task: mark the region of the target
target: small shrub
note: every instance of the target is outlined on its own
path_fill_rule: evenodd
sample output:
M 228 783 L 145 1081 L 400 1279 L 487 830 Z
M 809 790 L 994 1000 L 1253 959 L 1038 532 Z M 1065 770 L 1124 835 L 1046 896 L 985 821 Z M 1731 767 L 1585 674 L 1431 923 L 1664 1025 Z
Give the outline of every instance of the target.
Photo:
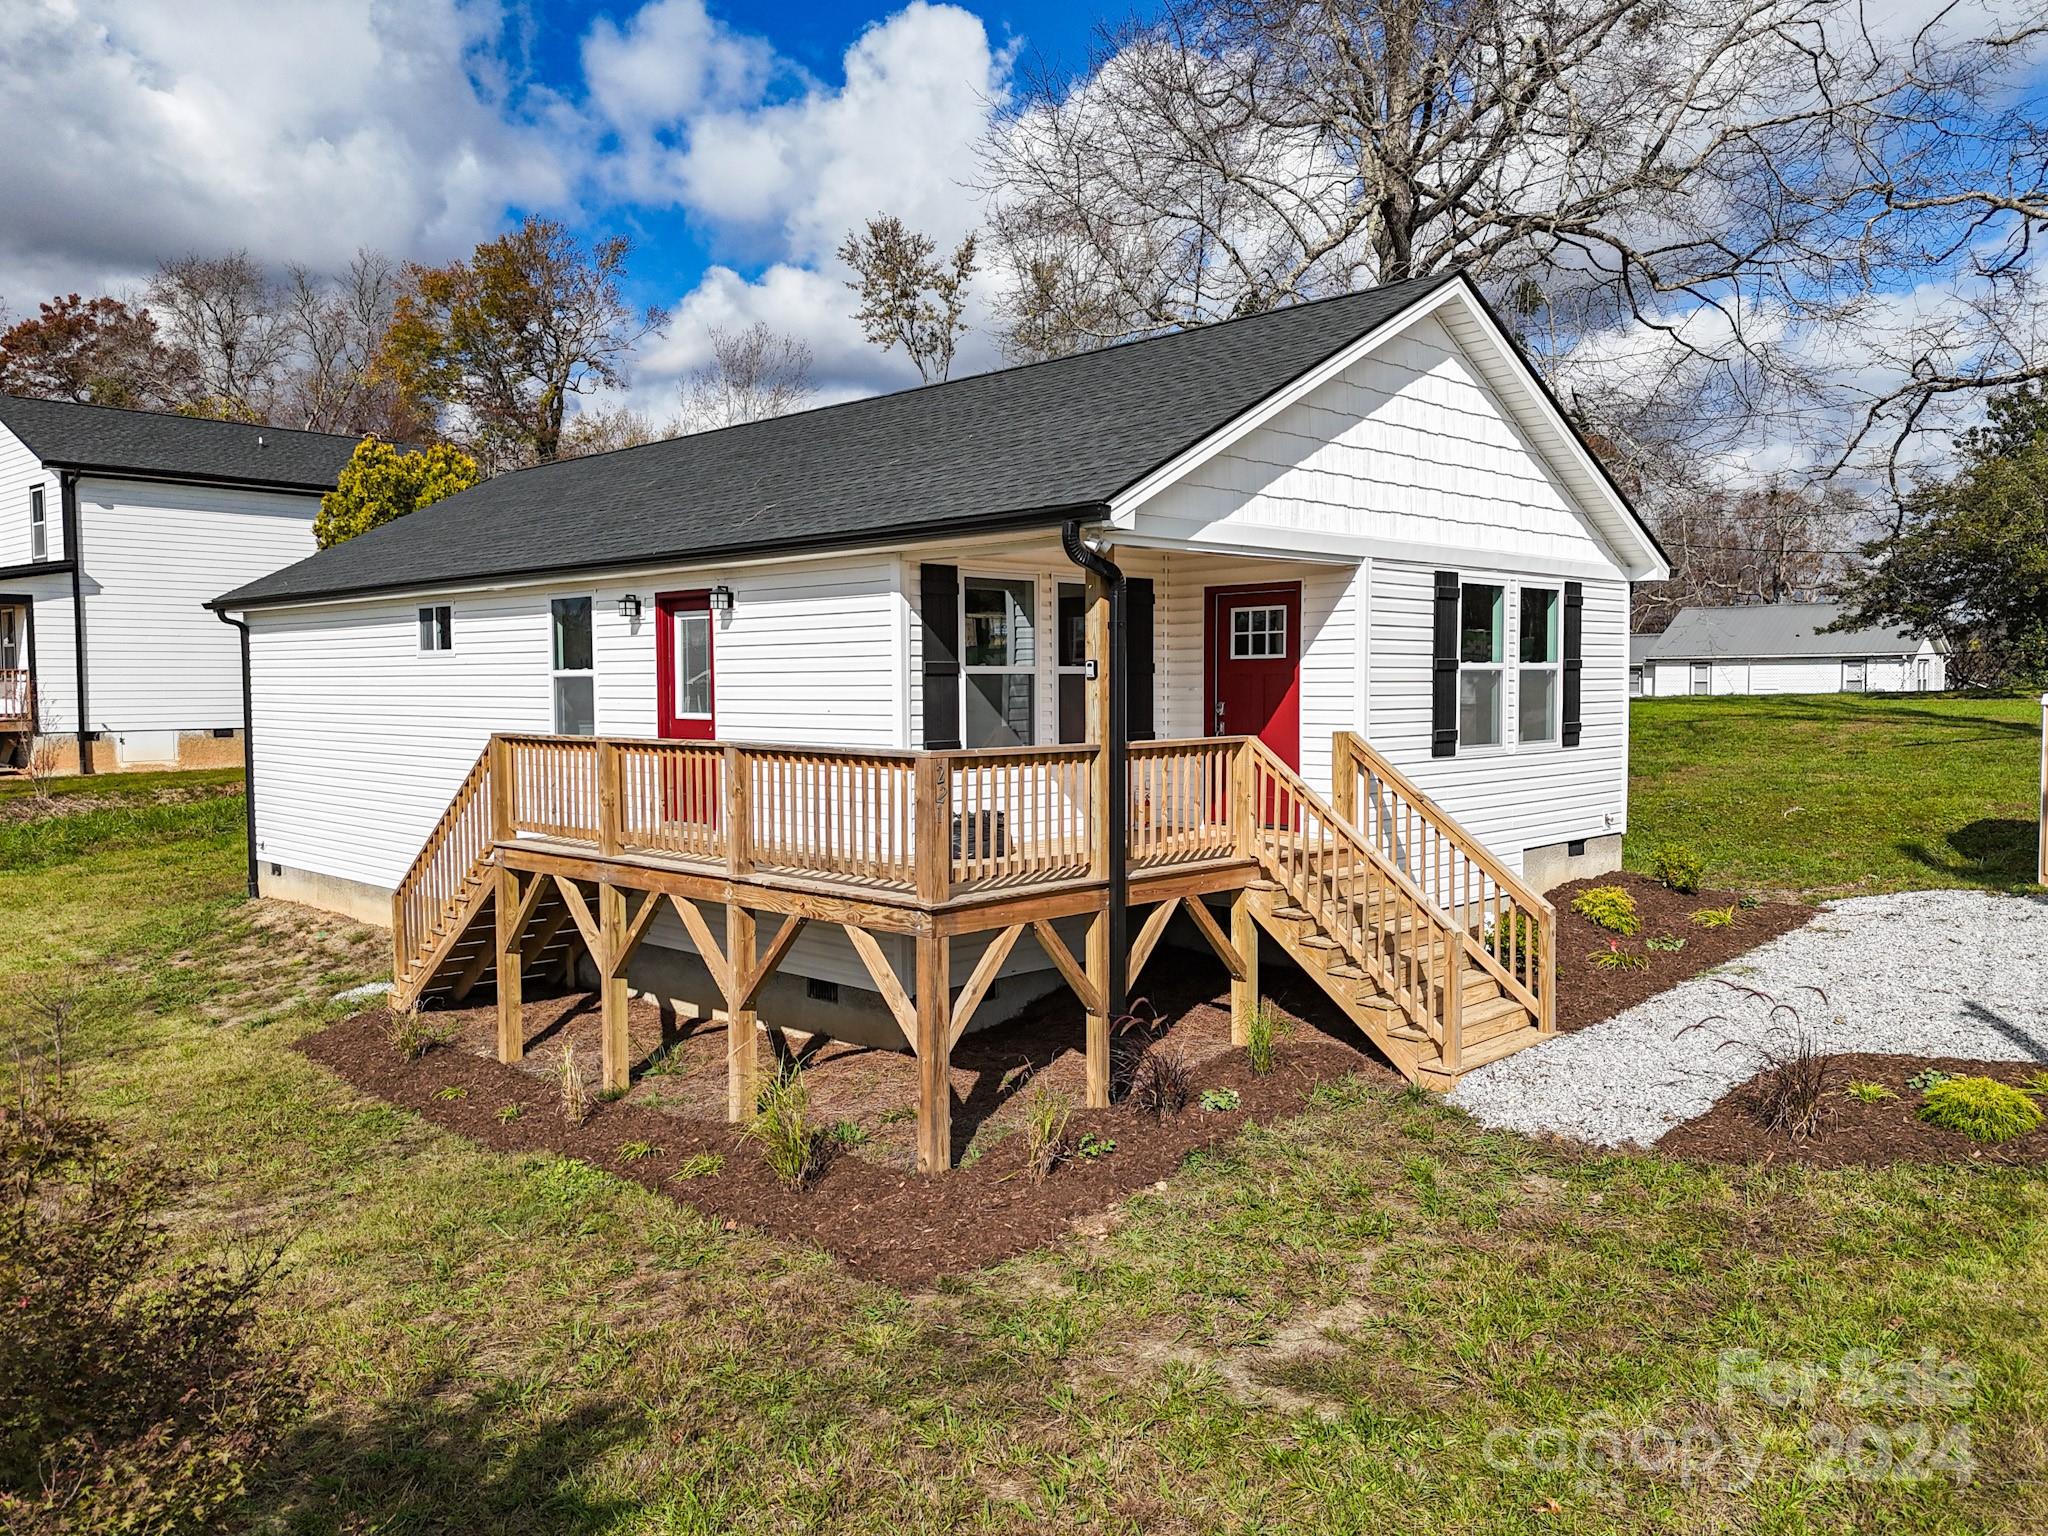
M 658 1154 L 659 1147 L 643 1140 L 623 1143 L 616 1149 L 616 1154 L 621 1162 L 632 1163 L 646 1160 Z
M 825 1130 L 825 1137 L 834 1147 L 851 1148 L 868 1144 L 871 1139 L 869 1132 L 855 1121 L 841 1118 Z
M 1953 1080 L 1956 1075 L 1930 1066 L 1908 1079 L 1907 1086 L 1913 1091 L 1924 1095 L 1939 1085 Z
M 1084 1133 L 1073 1149 L 1075 1157 L 1088 1160 L 1095 1160 L 1109 1155 L 1115 1152 L 1117 1144 L 1114 1139 L 1101 1137 L 1091 1133 Z
M 389 1031 L 393 1046 L 403 1060 L 417 1060 L 433 1050 L 450 1044 L 455 1036 L 451 1026 L 433 1022 L 415 1009 L 391 1015 Z
M 1052 1172 L 1067 1154 L 1067 1131 L 1074 1109 L 1072 1096 L 1041 1082 L 1033 1088 L 1027 1101 L 1025 1122 L 1026 1166 L 1035 1178 L 1043 1178 Z
M 466 1089 L 457 1085 L 447 1085 L 436 1091 L 435 1099 L 445 1102 L 459 1101 L 466 1098 Z
M 1846 1095 L 1862 1103 L 1875 1104 L 1895 1099 L 1899 1096 L 1884 1085 L 1866 1081 L 1852 1081 L 1845 1088 Z
M 1767 1005 L 1766 1038 L 1761 1042 L 1740 1038 L 1724 1038 L 1720 1048 L 1741 1050 L 1756 1060 L 1760 1072 L 1740 1089 L 1737 1101 L 1767 1130 L 1801 1140 L 1818 1130 L 1828 1089 L 1836 1070 L 1835 1057 L 1822 1048 L 1796 1006 L 1757 989 L 1723 979 L 1719 985 Z M 1682 1035 L 1726 1019 L 1726 1015 L 1713 1015 L 1679 1031 Z M 1828 1002 L 1827 993 L 1808 987 L 1824 1003 Z M 1839 1016 L 1834 1022 L 1838 1031 L 1844 1026 Z
M 1689 920 L 1696 925 L 1708 929 L 1720 929 L 1732 927 L 1736 922 L 1737 906 L 1731 905 L 1724 908 L 1704 908 L 1695 910 L 1689 914 Z
M 1498 921 L 1489 930 L 1484 941 L 1485 948 L 1512 974 L 1522 975 L 1527 958 L 1538 952 L 1541 935 L 1540 925 L 1526 914 L 1517 911 Z
M 1261 998 L 1247 1023 L 1246 1047 L 1249 1064 L 1256 1074 L 1264 1075 L 1272 1070 L 1275 1060 L 1275 1047 L 1280 1028 L 1280 1020 L 1276 1010 Z
M 519 1119 L 525 1112 L 524 1103 L 514 1102 L 501 1106 L 496 1112 L 496 1118 L 502 1123 L 510 1123 Z
M 2048 1071 L 2036 1071 L 2030 1078 L 2025 1086 L 2025 1091 L 2037 1096 L 2048 1095 Z
M 792 1066 L 761 1089 L 754 1119 L 744 1133 L 761 1145 L 764 1157 L 775 1174 L 789 1184 L 801 1186 L 820 1167 L 820 1135 L 811 1122 L 808 1086 L 800 1069 Z
M 1186 1107 L 1192 1092 L 1192 1068 L 1184 1049 L 1169 1042 L 1159 1042 L 1148 1049 L 1138 1063 L 1128 1098 L 1135 1108 L 1156 1118 L 1180 1114 Z
M 1640 930 L 1641 922 L 1633 895 L 1624 887 L 1612 885 L 1586 888 L 1571 901 L 1573 910 L 1599 928 L 1625 936 L 1631 936 Z
M 1657 952 L 1672 953 L 1680 952 L 1686 947 L 1687 941 L 1686 937 L 1664 934 L 1658 934 L 1643 940 L 1645 950 Z
M 1670 844 L 1658 848 L 1651 855 L 1650 872 L 1657 881 L 1675 892 L 1688 895 L 1697 894 L 1704 882 L 1706 867 L 1705 859 L 1693 849 L 1683 844 Z
M 699 1152 L 685 1159 L 671 1176 L 672 1181 L 685 1181 L 697 1178 L 712 1176 L 722 1171 L 725 1159 L 718 1153 Z
M 2042 1123 L 2042 1111 L 2025 1092 L 2016 1087 L 1982 1076 L 1954 1076 L 1929 1088 L 1919 1113 L 1922 1120 L 1988 1144 L 2003 1142 L 2032 1131 Z
M 1651 966 L 1647 955 L 1622 948 L 1618 939 L 1612 939 L 1606 949 L 1593 952 L 1587 957 L 1596 968 L 1608 971 L 1632 972 L 1646 970 Z
M 1762 904 L 1762 898 L 1754 893 L 1745 893 L 1739 897 L 1737 905 L 1741 910 L 1750 911 L 1759 908 Z
M 1233 1111 L 1241 1107 L 1241 1095 L 1233 1088 L 1209 1088 L 1200 1095 L 1200 1106 L 1204 1111 L 1215 1112 L 1224 1112 Z
M 591 1106 L 573 1042 L 565 1042 L 558 1062 L 558 1093 L 560 1113 L 564 1123 L 572 1127 L 579 1126 L 588 1118 Z

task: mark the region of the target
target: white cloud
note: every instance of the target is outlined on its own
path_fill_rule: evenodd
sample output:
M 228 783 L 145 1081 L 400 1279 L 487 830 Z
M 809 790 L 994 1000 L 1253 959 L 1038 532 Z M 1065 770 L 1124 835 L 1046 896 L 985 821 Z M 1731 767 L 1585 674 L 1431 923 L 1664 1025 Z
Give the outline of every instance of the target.
M 445 257 L 493 231 L 508 206 L 564 207 L 574 194 L 579 126 L 554 95 L 504 79 L 505 16 L 495 5 L 454 0 L 327 0 L 284 7 L 261 0 L 123 0 L 14 0 L 0 8 L 0 115 L 13 126 L 11 151 L 0 160 L 0 290 L 18 303 L 64 288 L 115 286 L 148 272 L 163 255 L 245 246 L 260 259 L 334 265 L 365 244 L 408 256 Z

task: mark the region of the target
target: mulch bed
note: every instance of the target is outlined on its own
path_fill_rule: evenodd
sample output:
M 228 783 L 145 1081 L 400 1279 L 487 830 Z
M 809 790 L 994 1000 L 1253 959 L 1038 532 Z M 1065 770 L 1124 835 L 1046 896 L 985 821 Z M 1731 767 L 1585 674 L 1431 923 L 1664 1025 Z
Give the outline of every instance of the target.
M 2048 1124 L 2006 1142 L 1989 1145 L 1918 1119 L 1921 1095 L 1907 1081 L 1930 1067 L 1959 1076 L 1983 1076 L 2026 1087 L 2044 1070 L 2039 1064 L 1877 1054 L 1851 1053 L 1830 1057 L 1822 1117 L 1815 1133 L 1799 1140 L 1767 1129 L 1758 1118 L 1755 1101 L 1775 1074 L 1767 1073 L 1732 1091 L 1705 1113 L 1671 1130 L 1658 1142 L 1658 1151 L 1684 1159 L 1745 1164 L 1787 1162 L 1827 1168 L 1965 1162 L 1999 1166 L 2048 1165 Z M 1843 1091 L 1850 1082 L 1873 1082 L 1892 1090 L 1896 1098 L 1864 1104 Z
M 403 1059 L 392 1042 L 388 1012 L 367 1011 L 308 1038 L 300 1048 L 358 1088 L 495 1150 L 574 1156 L 718 1219 L 826 1248 L 857 1275 L 908 1287 L 1046 1246 L 1085 1219 L 1173 1173 L 1192 1151 L 1229 1140 L 1249 1120 L 1271 1121 L 1298 1113 L 1315 1085 L 1356 1071 L 1399 1083 L 1349 1025 L 1318 1008 L 1313 1023 L 1286 1005 L 1307 1006 L 1306 981 L 1268 993 L 1289 1022 L 1270 1074 L 1252 1074 L 1243 1052 L 1229 1047 L 1227 998 L 1208 991 L 1207 966 L 1192 960 L 1176 995 L 1153 994 L 1162 1016 L 1150 1035 L 1184 1051 L 1194 1065 L 1191 1104 L 1181 1114 L 1155 1119 L 1124 1104 L 1072 1114 L 1069 1140 L 1089 1134 L 1116 1144 L 1106 1156 L 1068 1161 L 1041 1179 L 1027 1172 L 1023 1122 L 1030 1083 L 1047 1082 L 1080 1100 L 1084 1077 L 1079 1013 L 1070 998 L 1054 997 L 1011 1024 L 967 1036 L 953 1054 L 955 1168 L 938 1178 L 913 1169 L 916 1063 L 908 1054 L 829 1042 L 804 1064 L 814 1117 L 824 1126 L 843 1119 L 860 1127 L 867 1140 L 837 1154 L 800 1190 L 774 1176 L 757 1146 L 724 1121 L 725 1028 L 669 1018 L 641 1000 L 628 1009 L 637 1078 L 626 1096 L 597 1102 L 598 1025 L 594 999 L 579 993 L 527 1003 L 528 1055 L 516 1066 L 493 1058 L 494 1012 L 490 1004 L 430 1016 L 452 1038 L 417 1059 Z M 570 1043 L 595 1107 L 581 1125 L 571 1126 L 559 1114 L 561 1051 Z M 1210 1088 L 1236 1089 L 1242 1104 L 1234 1111 L 1203 1111 L 1198 1096 Z M 724 1158 L 716 1171 L 678 1179 L 685 1161 L 706 1153 Z M 621 1154 L 637 1143 L 657 1149 L 636 1159 Z M 1123 1062 L 1136 1054 L 1135 1041 L 1119 1043 Z M 524 1106 L 515 1119 L 499 1116 L 512 1103 Z
M 1690 921 L 1693 911 L 1738 905 L 1743 893 L 1708 889 L 1688 897 L 1637 873 L 1618 873 L 1564 884 L 1547 893 L 1557 913 L 1556 949 L 1560 968 L 1557 1019 L 1559 1032 L 1579 1030 L 1608 1018 L 1807 923 L 1817 910 L 1807 904 L 1767 900 L 1748 910 L 1738 908 L 1733 926 L 1707 929 Z M 1572 900 L 1587 887 L 1619 885 L 1633 894 L 1642 928 L 1625 939 L 1593 924 L 1572 909 Z M 1602 970 L 1591 959 L 1612 941 L 1631 953 L 1646 955 L 1650 963 L 1646 970 Z M 1685 939 L 1684 949 L 1672 952 L 1645 950 L 1643 940 L 1658 935 Z

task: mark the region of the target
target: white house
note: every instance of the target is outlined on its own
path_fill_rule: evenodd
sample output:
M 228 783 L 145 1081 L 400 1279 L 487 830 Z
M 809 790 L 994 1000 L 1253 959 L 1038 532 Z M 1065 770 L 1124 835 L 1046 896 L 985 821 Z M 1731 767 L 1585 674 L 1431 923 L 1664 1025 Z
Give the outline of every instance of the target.
M 254 579 L 313 553 L 313 517 L 356 443 L 351 438 L 46 400 L 0 396 L 0 763 L 23 761 L 35 741 L 47 743 L 59 771 L 239 762 L 244 719 L 238 634 L 204 606 L 225 584 Z
M 1682 610 L 1661 635 L 1631 637 L 1631 696 L 1938 691 L 1946 687 L 1945 655 L 1936 641 L 1885 628 L 1830 632 L 1844 611 L 1840 604 L 1781 603 L 1723 608 L 1691 607 Z
M 1466 280 L 1417 281 L 1085 354 L 502 476 L 217 599 L 248 626 L 254 711 L 253 838 L 262 891 L 382 920 L 429 837 L 438 846 L 494 732 L 783 744 L 852 771 L 923 749 L 1044 750 L 1084 741 L 1103 654 L 1075 534 L 1128 577 L 1129 732 L 1134 741 L 1252 736 L 1318 793 L 1349 804 L 1354 765 L 1332 765 L 1337 733 L 1355 732 L 1471 836 L 1503 880 L 1538 884 L 1616 867 L 1627 816 L 1628 587 L 1668 573 L 1662 553 Z M 895 992 L 860 944 L 815 923 L 780 958 L 783 1008 Z M 646 812 L 720 835 L 719 814 L 689 814 L 699 790 L 676 778 L 638 781 Z M 672 913 L 650 917 L 633 982 L 705 944 Z M 865 827 L 894 813 L 865 778 L 845 789 Z M 923 927 L 882 937 L 901 967 Z M 1046 968 L 1020 946 L 1000 974 Z M 1041 808 L 1012 800 L 1008 837 Z M 530 830 L 548 818 L 522 803 L 506 813 Z M 1412 873 L 1417 857 L 1392 829 L 1386 843 Z

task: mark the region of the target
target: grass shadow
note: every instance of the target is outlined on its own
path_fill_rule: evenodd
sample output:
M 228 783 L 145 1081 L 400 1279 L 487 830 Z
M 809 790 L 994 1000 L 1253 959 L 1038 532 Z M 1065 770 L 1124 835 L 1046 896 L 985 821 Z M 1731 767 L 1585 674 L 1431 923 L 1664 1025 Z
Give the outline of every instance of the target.
M 1977 818 L 1947 833 L 1940 848 L 1915 840 L 1903 840 L 1894 845 L 1899 853 L 1946 878 L 1975 885 L 1998 886 L 2016 890 L 2033 886 L 2036 869 L 2036 838 L 2041 834 L 2033 823 L 2020 818 Z

